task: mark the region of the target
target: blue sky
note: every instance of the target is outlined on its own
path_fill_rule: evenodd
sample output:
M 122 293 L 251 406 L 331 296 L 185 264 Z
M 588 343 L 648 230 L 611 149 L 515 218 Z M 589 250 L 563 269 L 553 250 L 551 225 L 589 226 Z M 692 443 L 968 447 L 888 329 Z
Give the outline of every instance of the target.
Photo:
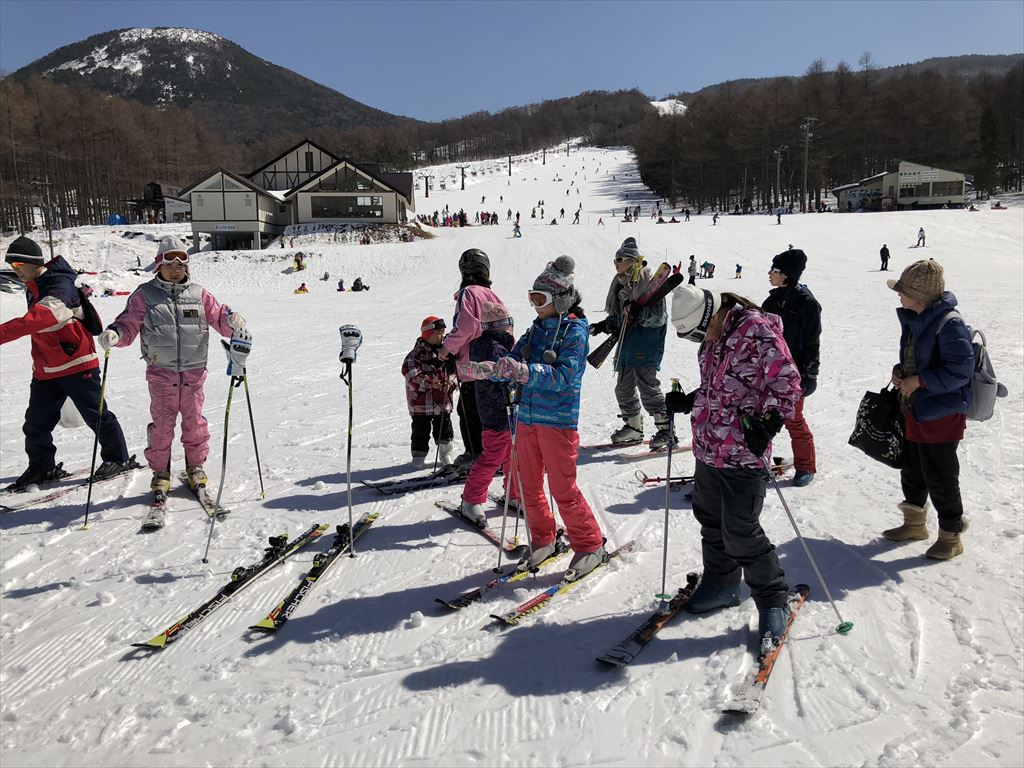
M 1024 3 L 1019 0 L 936 2 L 915 1 L 715 2 L 536 2 L 529 0 L 510 2 L 333 2 L 329 0 L 168 0 L 0 0 L 0 70 L 11 72 L 61 46 L 110 29 L 138 26 L 179 26 L 199 28 L 222 35 L 255 54 L 380 109 L 431 121 L 576 94 L 583 91 L 637 88 L 654 98 L 735 78 L 801 74 L 815 58 L 823 58 L 830 69 L 843 60 L 855 68 L 860 55 L 869 51 L 878 67 L 913 62 L 929 57 L 977 53 L 1018 53 L 1024 51 Z

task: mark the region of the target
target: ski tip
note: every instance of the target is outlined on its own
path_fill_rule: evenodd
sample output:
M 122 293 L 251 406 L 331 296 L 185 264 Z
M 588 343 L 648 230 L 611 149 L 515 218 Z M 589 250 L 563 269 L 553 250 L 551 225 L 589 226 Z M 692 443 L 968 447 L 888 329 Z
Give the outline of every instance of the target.
M 627 665 L 631 659 L 617 656 L 606 655 L 602 656 L 596 657 L 595 661 L 610 669 L 620 669 Z
M 132 647 L 146 648 L 158 650 L 166 647 L 167 641 L 167 637 L 165 634 L 161 634 L 148 641 L 141 643 L 133 643 Z
M 268 618 L 256 624 L 249 626 L 249 629 L 258 632 L 272 632 L 276 631 L 277 627 L 272 619 Z

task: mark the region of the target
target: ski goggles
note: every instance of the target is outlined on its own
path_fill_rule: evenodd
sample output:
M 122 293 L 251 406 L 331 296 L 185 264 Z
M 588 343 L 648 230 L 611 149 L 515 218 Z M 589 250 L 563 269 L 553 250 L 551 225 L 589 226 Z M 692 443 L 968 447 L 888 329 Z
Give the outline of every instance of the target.
M 421 333 L 430 333 L 438 330 L 442 331 L 446 329 L 446 325 L 444 319 L 439 319 L 421 326 Z
M 171 264 L 178 264 L 182 266 L 188 266 L 189 258 L 188 254 L 180 251 L 169 251 L 164 254 L 162 258 L 162 264 L 166 265 Z
M 554 299 L 553 293 L 548 291 L 528 291 L 528 299 L 531 305 L 536 309 L 541 309 L 553 303 Z

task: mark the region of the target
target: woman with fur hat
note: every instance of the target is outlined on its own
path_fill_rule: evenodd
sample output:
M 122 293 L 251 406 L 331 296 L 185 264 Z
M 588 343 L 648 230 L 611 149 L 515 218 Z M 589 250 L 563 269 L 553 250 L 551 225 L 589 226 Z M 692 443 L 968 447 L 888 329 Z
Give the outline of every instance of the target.
M 582 377 L 585 370 L 588 341 L 587 323 L 573 279 L 574 262 L 569 256 L 560 256 L 538 276 L 527 296 L 537 315 L 529 330 L 519 339 L 510 355 L 501 358 L 495 363 L 474 363 L 466 370 L 476 378 L 512 382 L 521 389 L 516 432 L 517 465 L 532 547 L 530 562 L 536 565 L 550 557 L 555 548 L 556 524 L 544 490 L 544 473 L 562 518 L 574 554 L 564 578 L 570 582 L 590 572 L 607 559 L 601 530 L 590 507 L 576 483 L 576 463 L 579 448 L 578 423 Z
M 194 488 L 205 485 L 208 479 L 202 467 L 209 453 L 209 429 L 202 411 L 207 373 L 209 328 L 213 329 L 223 336 L 249 338 L 244 318 L 216 300 L 206 289 L 190 280 L 188 251 L 175 237 L 166 235 L 159 243 L 156 259 L 156 277 L 136 289 L 129 298 L 125 309 L 100 336 L 100 345 L 106 350 L 116 347 L 128 347 L 139 335 L 142 354 L 147 363 L 146 377 L 151 397 L 150 411 L 152 420 L 147 429 L 148 443 L 145 455 L 153 474 L 151 489 L 160 496 L 169 491 L 171 450 L 176 420 L 181 416 L 181 440 L 184 447 L 188 482 Z
M 486 303 L 504 306 L 502 301 L 491 288 L 489 256 L 479 248 L 470 248 L 463 252 L 459 260 L 459 268 L 462 279 L 459 290 L 454 295 L 456 306 L 451 332 L 445 337 L 438 357 L 443 360 L 452 355 L 457 359 L 457 372 L 461 383 L 458 408 L 460 432 L 464 446 L 464 452 L 454 462 L 457 466 L 468 467 L 482 452 L 482 427 L 477 410 L 474 380 L 463 373 L 462 368 L 469 360 L 470 343 L 482 335 L 481 318 Z
M 808 288 L 799 282 L 806 265 L 806 255 L 801 249 L 790 249 L 774 257 L 769 274 L 769 281 L 772 289 L 762 305 L 762 310 L 779 316 L 782 320 L 784 337 L 801 377 L 802 396 L 796 403 L 793 417 L 786 420 L 785 425 L 791 440 L 795 473 L 792 485 L 799 487 L 807 486 L 813 479 L 816 472 L 816 454 L 813 435 L 803 415 L 804 401 L 815 391 L 820 363 L 821 306 Z
M 614 258 L 615 275 L 611 282 L 605 304 L 607 319 L 589 326 L 590 334 L 611 333 L 621 334 L 615 364 L 617 375 L 615 394 L 624 425 L 611 434 L 611 442 L 619 444 L 636 444 L 643 440 L 643 423 L 641 407 L 653 417 L 656 431 L 649 444 L 653 451 L 667 448 L 669 440 L 675 440 L 665 406 L 658 375 L 664 351 L 668 317 L 664 298 L 639 310 L 635 323 L 623 329 L 624 317 L 627 304 L 636 300 L 647 291 L 652 275 L 638 249 L 635 237 L 624 239 Z
M 98 431 L 102 462 L 93 475 L 95 479 L 103 479 L 139 466 L 128 453 L 120 423 L 105 402 L 100 413 L 101 390 L 98 361 L 92 335 L 84 323 L 86 316 L 75 282 L 76 274 L 61 255 L 47 261 L 37 243 L 22 235 L 13 241 L 6 252 L 5 260 L 25 284 L 28 309 L 25 315 L 0 324 L 0 346 L 27 335 L 31 337 L 32 375 L 24 427 L 28 467 L 6 491 L 11 492 L 23 491 L 29 486 L 56 481 L 68 475 L 55 460 L 57 452 L 51 435 L 60 420 L 62 408 L 69 398 L 90 428 Z
M 900 389 L 905 437 L 901 482 L 904 499 L 898 506 L 904 517 L 903 525 L 883 531 L 883 537 L 893 541 L 923 540 L 929 537 L 926 521 L 929 496 L 936 509 L 939 527 L 938 540 L 925 553 L 928 558 L 947 560 L 963 553 L 961 534 L 965 528 L 959 482 L 958 446 L 965 433 L 967 411 L 971 402 L 970 380 L 974 369 L 974 356 L 970 332 L 959 313 L 946 318 L 957 306 L 956 296 L 945 289 L 943 267 L 930 259 L 915 262 L 905 269 L 898 280 L 887 280 L 887 286 L 899 294 L 901 307 L 896 310 L 901 326 L 899 362 L 893 369 L 892 382 Z
M 672 322 L 679 337 L 699 343 L 698 358 L 701 379 L 699 388 L 689 393 L 671 392 L 665 396 L 669 411 L 691 414 L 692 442 L 696 465 L 694 474 L 693 513 L 701 527 L 704 574 L 687 607 L 693 614 L 739 604 L 740 576 L 745 579 L 759 612 L 759 637 L 781 638 L 788 624 L 788 587 L 774 547 L 759 523 L 768 480 L 771 440 L 792 415 L 801 394 L 799 373 L 786 344 L 780 317 L 765 313 L 750 301 L 732 293 L 717 293 L 681 285 L 673 293 Z

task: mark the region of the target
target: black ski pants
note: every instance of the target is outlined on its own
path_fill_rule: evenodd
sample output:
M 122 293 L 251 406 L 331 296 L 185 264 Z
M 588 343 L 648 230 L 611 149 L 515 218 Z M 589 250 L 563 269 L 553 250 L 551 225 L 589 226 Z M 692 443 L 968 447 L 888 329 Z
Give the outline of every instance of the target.
M 693 512 L 701 527 L 704 576 L 708 581 L 723 584 L 738 583 L 741 571 L 759 611 L 786 604 L 789 588 L 775 550 L 759 523 L 768 481 L 767 473 L 762 470 L 716 468 L 697 460 L 694 477 Z
M 460 382 L 460 392 L 457 410 L 459 417 L 460 432 L 464 446 L 464 450 L 474 456 L 482 454 L 482 426 L 477 408 L 476 393 L 476 381 Z
M 963 508 L 959 484 L 959 463 L 957 455 L 958 441 L 935 443 L 919 443 L 908 440 L 904 444 L 901 483 L 905 501 L 922 508 L 930 497 L 936 510 L 940 529 L 948 532 L 961 533 Z
M 412 416 L 411 433 L 411 451 L 413 456 L 426 456 L 429 452 L 429 442 L 432 434 L 436 444 L 452 441 L 454 434 L 450 414 L 431 415 L 417 414 Z
M 30 468 L 47 471 L 55 466 L 56 449 L 51 435 L 60 419 L 61 409 L 69 397 L 90 429 L 95 430 L 99 416 L 100 386 L 100 368 L 95 369 L 57 378 L 44 380 L 33 378 L 31 382 L 29 401 L 24 423 L 25 447 Z M 99 432 L 102 461 L 126 462 L 129 457 L 124 435 L 116 417 L 105 402 Z

